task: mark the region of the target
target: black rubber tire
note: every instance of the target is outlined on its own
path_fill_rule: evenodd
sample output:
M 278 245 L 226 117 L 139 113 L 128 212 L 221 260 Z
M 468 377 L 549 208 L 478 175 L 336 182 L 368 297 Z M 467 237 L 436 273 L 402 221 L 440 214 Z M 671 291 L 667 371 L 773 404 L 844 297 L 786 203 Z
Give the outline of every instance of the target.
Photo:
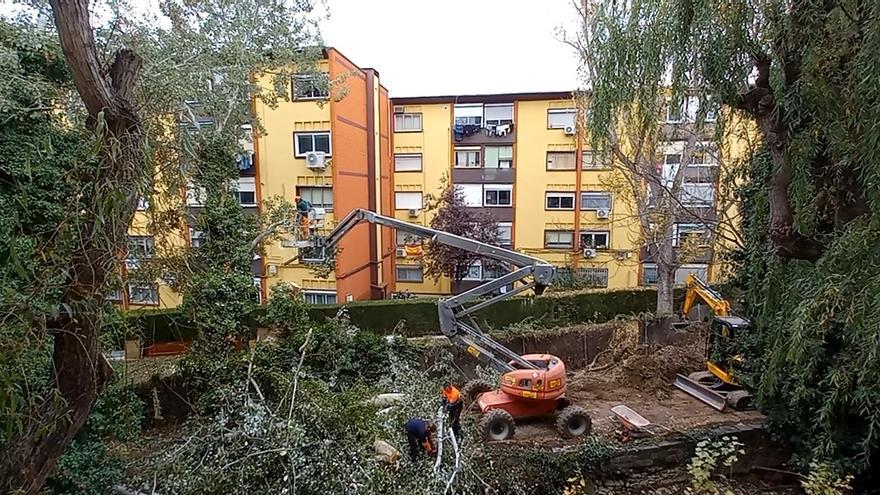
M 563 438 L 572 438 L 582 436 L 590 433 L 592 428 L 592 423 L 589 414 L 582 408 L 578 406 L 569 406 L 558 413 L 556 423 L 557 430 Z
M 479 394 L 494 390 L 495 386 L 487 381 L 476 379 L 467 382 L 460 391 L 465 411 L 468 410 L 473 402 Z
M 493 409 L 488 412 L 481 418 L 480 427 L 483 437 L 487 441 L 499 441 L 511 438 L 515 433 L 515 422 L 512 416 L 506 411 L 502 409 Z

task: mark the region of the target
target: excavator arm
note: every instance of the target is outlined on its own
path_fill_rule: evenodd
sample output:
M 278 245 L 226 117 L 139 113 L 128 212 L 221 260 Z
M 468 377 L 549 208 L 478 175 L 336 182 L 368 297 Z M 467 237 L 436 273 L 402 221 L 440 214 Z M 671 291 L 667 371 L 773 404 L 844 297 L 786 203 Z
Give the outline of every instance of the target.
M 362 209 L 355 209 L 342 219 L 327 236 L 315 236 L 311 245 L 316 248 L 333 249 L 347 233 L 360 223 L 366 223 L 388 227 L 473 253 L 512 265 L 516 270 L 460 294 L 439 300 L 437 304 L 441 332 L 455 344 L 482 362 L 503 373 L 518 369 L 539 369 L 539 366 L 524 359 L 487 335 L 479 328 L 472 315 L 477 311 L 531 289 L 538 295 L 552 282 L 556 269 L 544 260 L 508 249 L 503 248 L 427 227 L 417 225 Z M 481 300 L 480 298 L 514 282 L 522 283 L 510 291 Z
M 682 317 L 685 319 L 695 304 L 700 300 L 711 308 L 716 316 L 729 316 L 731 312 L 730 304 L 721 294 L 713 289 L 703 281 L 693 274 L 689 274 L 686 279 L 685 285 L 686 289 L 685 299 L 682 308 Z

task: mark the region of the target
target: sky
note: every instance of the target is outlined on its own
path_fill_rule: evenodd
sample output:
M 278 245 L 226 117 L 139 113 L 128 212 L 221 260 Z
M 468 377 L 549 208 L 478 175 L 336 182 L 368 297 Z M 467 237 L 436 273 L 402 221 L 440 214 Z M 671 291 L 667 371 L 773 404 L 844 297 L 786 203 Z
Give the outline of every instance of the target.
M 325 44 L 336 48 L 359 66 L 374 68 L 379 72 L 381 82 L 394 97 L 413 96 L 478 94 L 572 90 L 578 86 L 577 70 L 578 62 L 573 50 L 559 40 L 558 29 L 576 29 L 576 14 L 570 0 L 315 0 L 321 33 Z M 136 9 L 156 10 L 157 0 L 131 0 Z M 0 0 L 0 13 L 8 14 L 16 10 L 9 0 Z
M 576 17 L 570 0 L 325 0 L 329 15 L 320 25 L 325 44 L 336 48 L 361 67 L 371 67 L 379 71 L 381 81 L 394 97 L 411 96 L 572 90 L 577 87 L 577 59 L 571 48 L 559 41 L 556 31 L 557 27 L 569 29 L 576 27 Z

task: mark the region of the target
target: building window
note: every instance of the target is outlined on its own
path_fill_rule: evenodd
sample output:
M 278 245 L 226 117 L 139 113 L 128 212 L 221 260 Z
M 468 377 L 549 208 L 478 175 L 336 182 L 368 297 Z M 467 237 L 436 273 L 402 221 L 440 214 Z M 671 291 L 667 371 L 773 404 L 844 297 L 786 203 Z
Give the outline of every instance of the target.
M 588 287 L 606 288 L 608 285 L 608 268 L 591 267 L 587 268 L 578 269 L 578 276 L 582 284 Z
M 482 126 L 483 114 L 483 104 L 473 104 L 471 105 L 455 105 L 454 110 L 454 123 L 457 125 L 471 125 Z
M 327 74 L 308 74 L 306 75 L 294 75 L 292 83 L 292 88 L 293 100 L 301 100 L 324 99 L 328 98 L 329 94 L 329 79 Z
M 545 248 L 552 249 L 556 249 L 573 248 L 573 242 L 574 234 L 572 231 L 550 230 L 545 230 Z
M 186 191 L 186 205 L 192 207 L 199 207 L 203 206 L 206 199 L 207 193 L 205 187 L 197 187 L 188 181 Z
M 420 132 L 422 129 L 422 113 L 398 113 L 394 115 L 394 132 Z
M 327 156 L 331 156 L 331 141 L 330 132 L 326 132 L 303 133 L 294 133 L 295 153 L 295 157 L 305 157 L 308 152 L 324 152 Z
M 423 239 L 422 237 L 413 234 L 398 230 L 396 230 L 396 247 L 404 248 L 407 245 L 421 244 Z
M 128 295 L 130 304 L 145 305 L 158 305 L 159 299 L 157 285 L 146 283 L 128 283 Z
M 580 233 L 581 248 L 590 248 L 600 250 L 608 249 L 610 245 L 609 240 L 610 235 L 608 231 L 586 231 Z
M 396 265 L 396 280 L 399 282 L 423 282 L 423 269 L 421 265 Z
M 692 274 L 704 281 L 708 281 L 707 277 L 708 275 L 708 266 L 704 264 L 691 264 L 687 265 L 684 265 L 676 269 L 674 284 L 685 284 L 688 275 Z
M 567 127 L 574 127 L 576 123 L 576 109 L 549 109 L 547 116 L 547 125 L 548 129 L 563 129 Z
M 128 248 L 127 259 L 145 259 L 153 257 L 155 251 L 154 236 L 129 236 L 128 241 Z
M 677 247 L 683 244 L 690 244 L 695 246 L 699 246 L 708 243 L 708 231 L 707 227 L 701 224 L 687 224 L 681 223 L 679 224 L 675 224 L 674 229 L 673 245 Z
M 315 263 L 322 263 L 326 257 L 326 251 L 324 247 L 319 248 L 317 247 L 304 247 L 299 249 L 299 261 L 306 264 Z
M 659 275 L 657 267 L 655 264 L 646 264 L 648 263 L 642 265 L 642 285 L 656 285 L 659 281 Z
M 115 302 L 121 302 L 123 299 L 123 293 L 121 288 L 119 288 L 108 291 L 105 296 L 105 300 Z
M 513 122 L 514 109 L 513 104 L 502 104 L 498 105 L 485 105 L 485 123 L 487 126 L 494 125 L 501 125 L 512 124 Z
M 333 192 L 332 187 L 325 187 L 301 186 L 297 188 L 298 194 L 304 199 L 310 203 L 316 208 L 322 208 L 329 212 L 333 210 Z
M 255 178 L 251 177 L 242 177 L 233 182 L 233 192 L 241 206 L 256 206 Z
M 612 198 L 610 193 L 602 192 L 585 192 L 581 194 L 581 211 L 611 210 L 612 202 Z
M 418 172 L 422 170 L 422 154 L 395 154 L 395 172 Z
M 571 151 L 572 152 L 547 152 L 547 158 L 546 169 L 551 171 L 556 170 L 576 170 L 575 152 Z
M 608 168 L 603 159 L 601 152 L 593 150 L 591 151 L 583 151 L 582 158 L 582 169 L 587 170 L 599 170 Z
M 575 193 L 559 192 L 547 192 L 545 200 L 545 210 L 574 210 Z
M 456 184 L 455 187 L 461 194 L 467 207 L 478 207 L 483 206 L 483 186 L 480 184 Z
M 460 168 L 479 168 L 481 163 L 480 158 L 480 147 L 455 147 L 455 167 Z
M 512 223 L 508 222 L 498 222 L 498 245 L 502 247 L 508 247 L 512 246 Z
M 328 291 L 313 291 L 309 290 L 303 292 L 305 302 L 312 305 L 327 305 L 336 304 L 336 293 Z
M 672 124 L 691 122 L 696 122 L 701 109 L 700 98 L 697 96 L 689 96 L 680 100 L 677 107 L 674 105 L 672 100 L 667 100 L 665 122 Z M 705 110 L 704 122 L 715 122 L 717 117 L 717 105 L 707 100 L 707 107 Z
M 715 186 L 711 183 L 685 183 L 681 185 L 679 197 L 682 204 L 686 206 L 697 206 L 710 207 L 714 204 L 715 196 Z
M 395 192 L 395 209 L 399 210 L 418 209 L 423 209 L 422 196 L 422 192 Z
M 483 272 L 481 264 L 478 260 L 468 267 L 467 272 L 461 280 L 479 281 L 483 279 Z
M 512 185 L 484 185 L 484 199 L 483 206 L 490 206 L 503 207 L 512 206 Z
M 512 167 L 513 157 L 513 146 L 487 146 L 485 149 L 485 168 L 491 168 L 495 169 L 499 168 L 508 169 Z
M 717 166 L 717 156 L 718 158 L 717 147 L 711 143 L 699 143 L 696 147 L 688 164 L 688 167 L 694 167 Z
M 189 230 L 190 236 L 190 246 L 193 248 L 199 248 L 203 246 L 208 240 L 208 236 L 206 232 L 190 228 Z

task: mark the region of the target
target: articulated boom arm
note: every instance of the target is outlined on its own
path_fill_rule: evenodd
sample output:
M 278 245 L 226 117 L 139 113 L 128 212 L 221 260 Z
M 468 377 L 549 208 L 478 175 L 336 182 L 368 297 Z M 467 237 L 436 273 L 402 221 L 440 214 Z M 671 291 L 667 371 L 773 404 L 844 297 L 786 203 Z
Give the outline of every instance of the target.
M 719 293 L 712 288 L 693 274 L 688 274 L 686 281 L 686 291 L 685 300 L 682 309 L 682 315 L 686 318 L 691 309 L 692 309 L 698 298 L 705 302 L 714 312 L 716 316 L 726 316 L 730 315 L 731 310 L 729 302 Z
M 472 355 L 501 372 L 506 372 L 516 369 L 508 363 L 515 362 L 518 368 L 539 369 L 536 365 L 528 361 L 488 336 L 479 328 L 471 315 L 481 309 L 531 289 L 540 295 L 551 282 L 555 273 L 555 268 L 544 260 L 514 251 L 423 226 L 416 225 L 367 210 L 355 209 L 342 219 L 327 236 L 315 238 L 315 247 L 334 248 L 344 235 L 358 224 L 364 222 L 389 227 L 512 265 L 518 269 L 458 295 L 437 301 L 441 331 L 455 344 L 463 348 Z M 523 283 L 512 290 L 466 307 L 468 303 L 517 281 Z M 459 320 L 468 316 L 468 323 Z

